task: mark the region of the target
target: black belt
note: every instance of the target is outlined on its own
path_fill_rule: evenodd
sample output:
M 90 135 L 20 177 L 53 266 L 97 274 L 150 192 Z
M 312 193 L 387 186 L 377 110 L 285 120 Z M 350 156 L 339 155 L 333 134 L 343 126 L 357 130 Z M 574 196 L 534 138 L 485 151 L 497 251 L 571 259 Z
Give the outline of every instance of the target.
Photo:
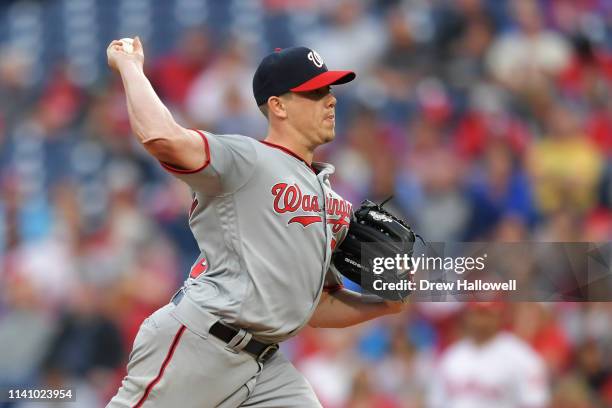
M 254 356 L 257 361 L 263 363 L 275 354 L 279 347 L 278 344 L 266 344 L 253 339 L 252 338 L 242 350 L 247 352 Z M 228 344 L 239 332 L 239 331 L 218 321 L 209 328 L 209 333 Z M 185 292 L 182 288 L 173 297 L 171 301 L 176 305 L 178 305 L 184 296 Z

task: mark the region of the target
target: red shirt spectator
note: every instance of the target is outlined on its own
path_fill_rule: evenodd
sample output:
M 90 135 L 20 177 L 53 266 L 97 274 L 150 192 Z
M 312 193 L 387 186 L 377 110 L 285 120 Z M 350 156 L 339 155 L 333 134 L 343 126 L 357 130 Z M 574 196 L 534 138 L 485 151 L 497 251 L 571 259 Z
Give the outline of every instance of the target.
M 177 44 L 175 53 L 166 55 L 159 59 L 151 75 L 152 80 L 161 98 L 171 105 L 183 106 L 188 91 L 195 78 L 204 70 L 208 67 L 212 58 L 209 41 L 208 37 L 203 30 L 193 29 L 183 34 Z

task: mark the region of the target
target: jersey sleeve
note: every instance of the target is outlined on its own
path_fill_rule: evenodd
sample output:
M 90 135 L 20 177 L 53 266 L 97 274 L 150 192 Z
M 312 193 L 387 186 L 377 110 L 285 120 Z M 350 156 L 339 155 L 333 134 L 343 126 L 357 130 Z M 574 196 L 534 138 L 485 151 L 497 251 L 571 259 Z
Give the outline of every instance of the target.
M 239 135 L 217 135 L 207 132 L 196 130 L 203 140 L 207 159 L 203 166 L 197 169 L 189 171 L 177 169 L 163 163 L 162 166 L 173 175 L 186 183 L 195 191 L 199 191 L 213 195 L 221 195 L 234 192 L 244 185 L 252 175 L 257 161 L 257 154 L 254 144 L 254 140 L 248 137 Z
M 329 293 L 335 292 L 343 288 L 344 286 L 342 282 L 342 277 L 340 273 L 336 269 L 332 264 L 326 273 L 323 290 Z

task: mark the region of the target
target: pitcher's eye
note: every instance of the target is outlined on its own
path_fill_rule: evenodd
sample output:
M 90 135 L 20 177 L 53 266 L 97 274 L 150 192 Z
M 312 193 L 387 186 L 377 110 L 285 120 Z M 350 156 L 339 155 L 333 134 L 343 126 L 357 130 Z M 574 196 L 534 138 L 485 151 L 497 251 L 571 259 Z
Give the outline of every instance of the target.
M 326 87 L 320 88 L 310 91 L 304 92 L 300 92 L 299 94 L 304 97 L 313 100 L 320 100 L 322 99 L 331 92 L 331 88 L 332 87 L 328 86 Z
M 321 95 L 324 96 L 325 96 L 331 92 L 331 88 L 330 86 L 326 86 L 328 87 L 321 88 L 318 90 Z
M 325 96 L 329 93 L 331 92 L 331 87 L 327 86 L 327 87 L 320 88 L 312 91 L 313 95 L 314 96 L 320 98 L 324 97 Z

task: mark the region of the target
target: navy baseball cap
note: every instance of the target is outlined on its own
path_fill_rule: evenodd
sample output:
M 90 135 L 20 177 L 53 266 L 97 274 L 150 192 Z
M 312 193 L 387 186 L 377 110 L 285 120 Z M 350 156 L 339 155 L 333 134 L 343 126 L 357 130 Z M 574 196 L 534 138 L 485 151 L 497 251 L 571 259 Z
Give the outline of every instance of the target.
M 295 92 L 311 91 L 325 86 L 342 84 L 352 81 L 357 75 L 352 71 L 329 71 L 320 55 L 315 51 L 306 47 L 293 47 L 284 49 L 279 49 L 263 58 L 256 71 L 253 78 L 253 92 L 258 106 L 266 103 L 270 96 L 279 96 L 290 91 Z

